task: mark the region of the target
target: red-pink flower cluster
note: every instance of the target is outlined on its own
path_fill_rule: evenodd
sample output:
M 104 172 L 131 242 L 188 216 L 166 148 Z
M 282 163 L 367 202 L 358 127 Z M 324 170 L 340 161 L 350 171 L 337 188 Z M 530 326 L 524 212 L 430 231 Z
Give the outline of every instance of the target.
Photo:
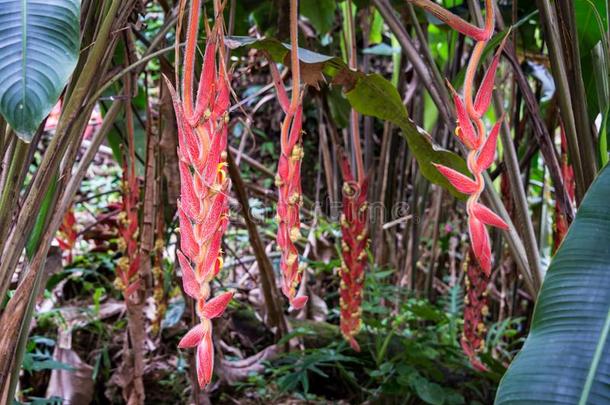
M 74 213 L 74 209 L 71 207 L 65 214 L 61 225 L 57 232 L 56 239 L 61 249 L 64 253 L 66 259 L 68 263 L 72 263 L 72 250 L 76 242 L 78 234 L 76 230 L 76 219 Z
M 118 246 L 122 256 L 118 261 L 116 269 L 116 276 L 115 283 L 118 289 L 122 291 L 126 299 L 139 288 L 140 282 L 138 271 L 139 269 L 141 257 L 138 245 L 138 207 L 139 191 L 138 180 L 135 173 L 135 154 L 132 135 L 130 136 L 128 148 L 129 148 L 128 156 L 124 156 L 123 161 L 122 200 L 120 206 L 121 211 L 118 216 Z M 133 133 L 130 128 L 132 128 L 129 124 L 128 132 Z M 128 109 L 127 115 L 131 113 Z
M 279 160 L 275 184 L 278 189 L 278 199 L 276 220 L 278 224 L 277 242 L 281 252 L 280 267 L 283 275 L 282 284 L 282 291 L 289 300 L 292 306 L 297 309 L 301 308 L 307 303 L 307 296 L 296 297 L 297 289 L 302 277 L 302 270 L 299 266 L 298 253 L 295 243 L 300 238 L 300 215 L 299 211 L 302 204 L 301 175 L 301 164 L 304 153 L 301 142 L 302 134 L 302 103 L 300 102 L 295 106 L 289 100 L 278 71 L 274 63 L 270 61 L 270 68 L 280 104 L 285 114 L 281 129 L 281 152 Z
M 224 48 L 222 25 L 220 19 L 208 37 L 196 101 L 193 105 L 193 75 L 200 7 L 200 0 L 192 0 L 191 5 L 184 68 L 182 102 L 169 82 L 167 83 L 172 95 L 178 126 L 179 147 L 178 151 L 181 187 L 181 194 L 178 206 L 180 229 L 180 250 L 177 254 L 182 272 L 183 287 L 185 292 L 196 301 L 196 311 L 200 322 L 186 334 L 179 343 L 180 348 L 196 347 L 197 371 L 199 386 L 204 387 L 211 382 L 214 362 L 214 351 L 212 339 L 212 320 L 222 314 L 232 298 L 233 292 L 227 292 L 211 299 L 211 282 L 222 268 L 223 264 L 221 245 L 223 235 L 229 222 L 228 207 L 228 189 L 230 183 L 227 172 L 227 134 L 228 130 L 230 91 L 223 60 Z
M 464 300 L 465 304 L 464 313 L 464 324 L 461 345 L 464 352 L 468 357 L 473 367 L 481 371 L 486 371 L 486 367 L 478 359 L 476 353 L 484 350 L 485 341 L 486 327 L 484 321 L 489 312 L 487 290 L 489 279 L 485 275 L 481 273 L 477 265 L 473 261 L 473 254 L 471 250 L 468 262 L 465 269 L 466 273 L 464 278 L 466 288 Z
M 343 211 L 340 222 L 342 234 L 342 261 L 339 273 L 341 279 L 340 286 L 340 329 L 342 334 L 354 350 L 361 351 L 355 337 L 361 327 L 361 308 L 367 259 L 366 249 L 369 241 L 367 223 L 368 211 L 367 202 L 368 178 L 356 182 L 347 157 L 343 154 L 341 168 L 344 181 L 342 190 L 343 198 Z
M 457 126 L 455 134 L 468 150 L 467 165 L 472 178 L 446 166 L 435 164 L 441 174 L 460 192 L 469 196 L 467 202 L 468 225 L 472 252 L 482 271 L 483 275 L 473 263 L 468 264 L 466 283 L 467 291 L 462 346 L 474 367 L 485 368 L 475 357 L 475 353 L 483 348 L 485 329 L 482 317 L 487 310 L 485 293 L 491 270 L 491 247 L 486 224 L 506 230 L 508 226 L 503 219 L 478 201 L 485 185 L 483 174 L 494 161 L 498 136 L 504 116 L 496 123 L 488 134 L 482 119 L 490 104 L 494 85 L 494 81 L 504 43 L 500 46 L 484 76 L 473 101 L 474 77 L 485 48 L 494 31 L 494 9 L 493 0 L 486 0 L 486 17 L 484 29 L 474 26 L 430 0 L 409 0 L 432 13 L 456 30 L 476 40 L 468 65 L 464 82 L 464 98 L 460 97 L 450 85 L 457 116 Z
M 435 164 L 440 173 L 461 193 L 469 195 L 467 202 L 468 224 L 472 247 L 475 256 L 485 274 L 489 276 L 491 269 L 491 251 L 489 235 L 485 225 L 489 225 L 504 229 L 509 228 L 504 220 L 478 201 L 485 186 L 483 174 L 490 166 L 494 162 L 498 135 L 503 121 L 503 117 L 496 123 L 488 134 L 481 118 L 489 107 L 494 86 L 494 81 L 503 45 L 499 48 L 489 68 L 485 74 L 473 103 L 472 94 L 474 76 L 481 54 L 493 32 L 493 5 L 487 0 L 487 20 L 485 34 L 482 38 L 477 40 L 468 68 L 464 84 L 464 96 L 463 100 L 449 84 L 456 110 L 457 120 L 456 135 L 469 151 L 467 158 L 467 166 L 474 179 L 446 166 Z M 460 31 L 468 35 L 469 32 Z

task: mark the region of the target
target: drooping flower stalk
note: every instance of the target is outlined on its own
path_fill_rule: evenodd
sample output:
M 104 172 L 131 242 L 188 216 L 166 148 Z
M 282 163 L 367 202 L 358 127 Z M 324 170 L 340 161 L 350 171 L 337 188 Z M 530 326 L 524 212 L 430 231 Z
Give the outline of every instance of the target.
M 486 288 L 491 269 L 491 249 L 489 236 L 486 224 L 506 230 L 507 225 L 503 219 L 478 201 L 485 185 L 483 174 L 494 161 L 498 136 L 504 116 L 495 124 L 488 135 L 482 117 L 489 107 L 494 86 L 494 81 L 504 42 L 500 46 L 484 76 L 474 99 L 473 95 L 475 74 L 484 50 L 494 31 L 494 8 L 492 0 L 485 0 L 486 16 L 484 29 L 476 27 L 429 0 L 408 0 L 429 11 L 453 28 L 476 41 L 468 64 L 464 81 L 463 97 L 462 99 L 448 82 L 455 105 L 457 120 L 456 135 L 468 150 L 467 165 L 472 177 L 466 176 L 446 166 L 435 164 L 440 173 L 460 192 L 469 196 L 466 205 L 472 252 L 485 276 L 477 273 L 471 264 L 468 268 L 467 299 L 465 313 L 465 324 L 462 345 L 474 366 L 480 365 L 474 356 L 475 351 L 480 350 L 479 335 L 485 332 L 483 323 L 479 321 L 482 309 L 481 298 Z
M 482 117 L 490 105 L 495 76 L 503 45 L 497 51 L 492 62 L 484 76 L 475 98 L 473 99 L 474 78 L 484 49 L 493 33 L 494 27 L 494 8 L 491 0 L 486 0 L 486 21 L 483 29 L 472 26 L 468 23 L 462 24 L 463 20 L 429 0 L 410 0 L 417 4 L 423 6 L 428 10 L 434 10 L 435 15 L 460 32 L 472 37 L 476 42 L 469 61 L 464 82 L 464 98 L 460 97 L 448 82 L 456 108 L 457 120 L 456 135 L 468 150 L 467 162 L 468 168 L 474 179 L 443 165 L 435 164 L 440 173 L 460 192 L 469 195 L 467 207 L 469 230 L 472 246 L 476 259 L 488 277 L 491 269 L 491 250 L 488 232 L 485 225 L 507 229 L 507 224 L 497 215 L 478 201 L 485 185 L 483 174 L 494 161 L 498 135 L 503 121 L 503 117 L 496 123 L 488 134 Z M 479 31 L 473 32 L 471 27 L 475 28 Z
M 367 201 L 368 179 L 365 173 L 360 142 L 359 120 L 358 113 L 352 108 L 350 119 L 350 129 L 352 144 L 352 152 L 356 165 L 356 174 L 353 173 L 349 160 L 345 153 L 341 153 L 341 169 L 343 178 L 342 197 L 342 213 L 340 222 L 342 235 L 341 251 L 342 255 L 341 267 L 339 273 L 341 279 L 339 291 L 340 297 L 340 329 L 342 334 L 354 350 L 361 351 L 355 337 L 361 327 L 361 307 L 363 295 L 365 275 L 364 273 L 367 263 L 366 249 L 369 243 L 368 226 L 368 210 Z M 357 69 L 356 46 L 356 41 L 352 8 L 352 1 L 347 1 L 347 20 L 346 41 L 349 51 L 349 68 Z
M 464 319 L 463 334 L 460 342 L 464 352 L 468 357 L 473 367 L 481 371 L 485 371 L 486 367 L 477 358 L 476 353 L 484 349 L 485 341 L 485 335 L 487 330 L 484 322 L 485 318 L 489 313 L 487 290 L 489 278 L 482 274 L 475 262 L 473 251 L 470 249 L 469 257 L 465 262 L 465 274 Z
M 298 0 L 291 0 L 290 5 L 291 68 L 292 74 L 292 91 L 290 103 L 276 66 L 270 60 L 270 67 L 277 93 L 279 102 L 285 114 L 281 129 L 281 150 L 275 182 L 278 189 L 278 198 L 276 219 L 278 224 L 277 241 L 281 253 L 280 266 L 282 273 L 282 291 L 289 300 L 292 307 L 296 309 L 302 308 L 307 303 L 307 296 L 296 297 L 297 289 L 302 277 L 303 269 L 299 266 L 298 253 L 295 243 L 300 238 L 300 208 L 302 204 L 301 175 L 301 162 L 304 154 L 301 142 L 302 136 L 302 93 L 300 87 L 300 70 L 298 52 Z
M 368 214 L 367 199 L 368 181 L 367 177 L 357 180 L 355 179 L 347 157 L 343 154 L 341 168 L 344 181 L 342 191 L 342 197 L 343 210 L 340 221 L 342 236 L 341 250 L 342 256 L 341 267 L 339 271 L 340 279 L 340 329 L 342 334 L 354 350 L 360 351 L 360 348 L 354 336 L 359 332 L 361 325 L 361 308 L 367 259 L 366 249 L 369 241 L 368 232 Z
M 179 343 L 180 348 L 196 347 L 196 365 L 199 385 L 203 388 L 211 381 L 214 362 L 214 351 L 212 339 L 212 319 L 221 316 L 234 294 L 230 291 L 210 299 L 211 291 L 210 283 L 223 267 L 221 244 L 223 235 L 229 222 L 227 193 L 230 185 L 227 172 L 226 154 L 230 93 L 224 60 L 224 33 L 221 12 L 216 18 L 215 24 L 208 36 L 196 99 L 193 103 L 193 78 L 200 9 L 200 0 L 192 0 L 189 15 L 182 87 L 182 102 L 168 80 L 177 119 L 179 146 L 178 151 L 181 187 L 178 209 L 180 232 L 180 249 L 177 254 L 181 269 L 184 291 L 196 301 L 196 311 L 200 322 L 188 332 Z

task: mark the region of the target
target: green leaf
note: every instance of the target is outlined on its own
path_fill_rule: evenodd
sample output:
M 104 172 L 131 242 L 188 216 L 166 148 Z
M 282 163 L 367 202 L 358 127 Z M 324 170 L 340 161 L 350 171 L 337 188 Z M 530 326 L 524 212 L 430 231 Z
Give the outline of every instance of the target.
M 80 1 L 76 0 L 1 0 L 0 5 L 0 69 L 0 112 L 21 139 L 29 142 L 40 124 L 54 106 L 76 65 L 79 53 L 80 31 Z
M 428 180 L 445 188 L 452 194 L 459 198 L 466 198 L 463 194 L 459 193 L 431 163 L 439 163 L 466 174 L 468 173 L 465 161 L 459 156 L 434 144 L 430 136 L 409 119 L 407 111 L 395 86 L 378 74 L 365 75 L 361 72 L 349 69 L 341 58 L 324 55 L 301 48 L 299 48 L 299 56 L 302 72 L 309 72 L 308 76 L 315 76 L 312 72 L 323 73 L 333 79 L 335 83 L 343 85 L 346 98 L 354 109 L 361 114 L 371 116 L 388 121 L 400 128 L 408 143 L 410 150 L 418 162 L 421 172 Z M 234 37 L 227 37 L 226 44 L 231 48 L 248 47 L 268 52 L 272 59 L 277 62 L 284 62 L 290 53 L 290 46 L 272 38 L 259 39 L 248 37 Z
M 530 333 L 521 351 L 510 366 L 502 380 L 497 393 L 496 404 L 560 403 L 565 404 L 610 404 L 610 386 L 607 379 L 610 374 L 610 346 L 607 341 L 610 327 L 610 209 L 608 203 L 610 192 L 610 167 L 606 166 L 589 189 L 563 243 L 551 263 L 542 286 L 534 312 Z
M 434 405 L 442 405 L 445 401 L 445 393 L 443 388 L 439 385 L 428 380 L 417 373 L 413 373 L 408 378 L 408 382 L 415 391 L 418 397 L 426 403 Z
M 606 3 L 607 0 L 574 0 L 574 9 L 580 52 L 587 55 L 591 50 L 602 38 L 603 33 L 608 27 Z
M 423 175 L 432 182 L 440 185 L 457 197 L 464 198 L 431 163 L 439 163 L 457 170 L 463 173 L 468 174 L 466 164 L 462 158 L 457 155 L 434 144 L 429 134 L 414 124 L 408 117 L 407 111 L 396 89 L 393 85 L 378 74 L 371 74 L 361 76 L 352 90 L 346 93 L 346 97 L 356 111 L 362 114 L 373 116 L 392 123 L 400 128 L 407 141 L 410 150 L 417 160 L 420 169 Z
M 371 24 L 369 36 L 369 44 L 372 45 L 380 44 L 383 39 L 382 33 L 383 35 L 383 25 L 384 21 L 381 15 L 376 8 L 374 9 L 371 20 Z
M 335 18 L 335 14 L 336 4 L 334 0 L 302 0 L 300 3 L 300 13 L 308 19 L 314 27 L 319 35 L 327 34 L 332 28 Z
M 603 34 L 608 31 L 607 8 L 607 0 L 574 0 L 574 10 L 579 47 L 583 79 L 587 98 L 587 105 L 590 117 L 594 119 L 599 113 L 606 112 L 598 102 L 596 90 L 600 72 L 595 69 L 593 50 L 596 45 L 601 42 L 607 45 L 607 40 Z M 607 66 L 606 68 L 604 74 L 608 75 Z

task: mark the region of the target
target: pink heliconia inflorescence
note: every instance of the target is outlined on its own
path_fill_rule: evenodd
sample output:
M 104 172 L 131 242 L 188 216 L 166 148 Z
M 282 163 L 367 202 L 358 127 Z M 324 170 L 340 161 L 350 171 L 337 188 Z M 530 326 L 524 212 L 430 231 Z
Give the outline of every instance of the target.
M 139 269 L 141 257 L 138 242 L 139 225 L 138 220 L 139 186 L 135 170 L 135 152 L 133 124 L 130 108 L 126 113 L 127 117 L 128 149 L 127 154 L 123 156 L 123 164 L 121 190 L 122 196 L 120 207 L 120 212 L 117 219 L 117 224 L 119 236 L 118 241 L 118 248 L 122 255 L 117 264 L 116 271 L 115 285 L 122 292 L 127 302 L 132 294 L 137 291 L 140 285 Z
M 342 258 L 339 274 L 341 279 L 339 292 L 340 296 L 340 329 L 342 334 L 354 350 L 360 351 L 360 347 L 355 338 L 361 327 L 362 302 L 365 276 L 364 272 L 367 264 L 367 256 L 366 249 L 369 242 L 367 220 L 368 222 L 368 206 L 367 201 L 368 177 L 356 182 L 347 157 L 343 153 L 341 168 L 344 181 L 342 191 L 343 212 L 340 221 L 342 236 L 341 250 Z
M 281 150 L 275 182 L 278 192 L 278 198 L 276 220 L 278 225 L 277 242 L 281 253 L 280 266 L 282 273 L 282 291 L 289 300 L 292 307 L 296 309 L 302 308 L 307 303 L 307 296 L 297 296 L 297 289 L 302 277 L 302 270 L 299 266 L 298 253 L 295 243 L 300 236 L 300 208 L 302 204 L 301 175 L 301 164 L 304 154 L 302 144 L 302 116 L 303 108 L 299 97 L 299 103 L 295 105 L 290 102 L 279 73 L 274 63 L 271 60 L 269 64 L 279 103 L 285 114 L 281 129 Z
M 62 223 L 56 235 L 56 240 L 68 263 L 72 263 L 72 250 L 76 242 L 78 235 L 76 228 L 76 219 L 73 207 L 71 207 L 64 216 Z
M 204 387 L 211 382 L 214 360 L 214 352 L 211 320 L 222 315 L 233 296 L 233 292 L 226 292 L 212 299 L 210 283 L 223 267 L 221 242 L 229 221 L 228 208 L 228 191 L 230 184 L 227 171 L 227 135 L 228 131 L 230 91 L 226 71 L 223 60 L 224 46 L 222 19 L 218 18 L 214 27 L 208 35 L 196 101 L 193 106 L 193 74 L 200 8 L 200 0 L 192 0 L 190 11 L 183 79 L 182 101 L 170 83 L 166 80 L 172 96 L 178 127 L 179 146 L 178 151 L 181 187 L 178 209 L 180 236 L 180 249 L 177 254 L 181 269 L 184 292 L 195 300 L 199 323 L 186 334 L 179 343 L 180 348 L 196 347 L 196 365 L 199 386 Z
M 430 0 L 408 0 L 430 12 L 461 33 L 474 39 L 475 43 L 468 65 L 464 81 L 464 97 L 459 96 L 448 82 L 455 107 L 457 122 L 455 134 L 468 150 L 467 165 L 471 177 L 440 164 L 434 164 L 438 170 L 456 190 L 468 196 L 467 204 L 468 224 L 473 261 L 469 261 L 466 270 L 466 285 L 467 295 L 465 299 L 464 331 L 461 340 L 462 348 L 475 368 L 484 369 L 484 365 L 476 358 L 476 352 L 483 349 L 485 327 L 483 320 L 488 310 L 486 303 L 486 290 L 492 267 L 490 238 L 486 225 L 507 230 L 508 226 L 505 221 L 487 207 L 478 202 L 485 185 L 483 174 L 494 161 L 498 136 L 504 117 L 497 121 L 488 134 L 482 119 L 490 104 L 494 85 L 494 81 L 505 39 L 500 46 L 484 76 L 473 101 L 474 78 L 477 68 L 486 46 L 493 34 L 495 21 L 493 0 L 485 0 L 486 15 L 484 28 L 477 27 L 467 22 Z
M 485 225 L 489 225 L 503 229 L 509 229 L 504 220 L 478 201 L 484 188 L 484 181 L 483 174 L 495 160 L 495 156 L 498 136 L 504 117 L 494 125 L 488 134 L 481 118 L 489 107 L 494 86 L 494 80 L 504 42 L 496 53 L 489 68 L 484 76 L 473 103 L 472 98 L 472 91 L 474 75 L 482 50 L 493 32 L 493 4 L 488 0 L 486 32 L 482 39 L 472 36 L 477 42 L 468 70 L 472 74 L 467 74 L 464 85 L 464 99 L 458 94 L 448 82 L 456 109 L 457 123 L 455 134 L 468 150 L 467 165 L 472 177 L 467 176 L 455 170 L 440 164 L 434 164 L 440 173 L 461 193 L 469 195 L 467 202 L 468 226 L 471 243 L 474 255 L 485 274 L 489 277 L 491 269 L 491 249 L 489 235 Z
M 487 329 L 484 322 L 485 318 L 489 315 L 487 289 L 490 279 L 481 273 L 477 265 L 473 261 L 473 251 L 471 250 L 468 258 L 465 262 L 465 272 L 464 279 L 465 283 L 464 310 L 464 323 L 462 336 L 460 343 L 463 350 L 470 360 L 474 368 L 481 371 L 488 370 L 482 362 L 476 358 L 476 353 L 484 349 L 485 343 L 485 336 Z

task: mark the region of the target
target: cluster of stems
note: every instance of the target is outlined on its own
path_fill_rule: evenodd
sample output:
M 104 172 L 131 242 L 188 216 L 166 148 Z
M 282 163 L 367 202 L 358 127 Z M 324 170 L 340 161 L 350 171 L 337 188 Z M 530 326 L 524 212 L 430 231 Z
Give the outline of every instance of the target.
M 468 150 L 467 166 L 472 178 L 440 164 L 434 165 L 459 192 L 468 195 L 466 206 L 472 252 L 484 274 L 477 274 L 477 269 L 470 265 L 467 269 L 467 296 L 465 314 L 465 324 L 462 345 L 467 355 L 474 361 L 474 352 L 480 350 L 482 344 L 481 335 L 486 331 L 481 320 L 487 307 L 483 302 L 483 296 L 491 270 L 491 249 L 489 235 L 486 225 L 507 229 L 505 221 L 478 201 L 485 186 L 483 174 L 495 160 L 497 140 L 504 116 L 496 123 L 488 134 L 482 118 L 490 105 L 496 72 L 504 42 L 499 48 L 483 77 L 475 97 L 473 98 L 475 75 L 484 50 L 494 31 L 494 9 L 493 0 L 485 0 L 486 12 L 485 26 L 481 28 L 474 26 L 448 11 L 430 0 L 409 0 L 430 12 L 456 30 L 474 40 L 475 44 L 468 64 L 463 87 L 463 98 L 448 84 L 452 94 L 457 117 L 456 135 Z
M 178 149 L 181 189 L 178 207 L 180 234 L 180 250 L 177 254 L 181 269 L 184 292 L 195 300 L 195 308 L 199 321 L 182 339 L 179 344 L 180 348 L 196 347 L 196 366 L 199 385 L 203 388 L 211 382 L 214 362 L 214 350 L 212 338 L 212 320 L 222 314 L 233 296 L 233 292 L 226 292 L 211 299 L 211 282 L 223 267 L 221 242 L 229 221 L 228 208 L 228 191 L 230 184 L 227 171 L 227 139 L 229 116 L 230 89 L 224 59 L 225 50 L 223 25 L 221 15 L 217 16 L 214 27 L 208 33 L 201 74 L 195 103 L 193 100 L 193 77 L 200 11 L 200 0 L 193 0 L 190 7 L 182 87 L 182 101 L 168 80 L 177 120 L 179 145 Z
M 278 224 L 277 241 L 281 253 L 280 266 L 282 273 L 282 291 L 289 300 L 292 307 L 296 309 L 302 308 L 307 303 L 307 296 L 297 296 L 297 289 L 302 277 L 303 270 L 299 265 L 298 251 L 295 244 L 300 237 L 300 208 L 302 204 L 301 175 L 301 164 L 304 154 L 302 144 L 302 93 L 300 87 L 300 72 L 298 52 L 298 29 L 297 25 L 298 11 L 297 1 L 292 0 L 290 13 L 291 51 L 292 90 L 290 102 L 276 66 L 270 60 L 270 67 L 277 93 L 279 102 L 285 114 L 281 129 L 281 150 L 275 182 L 278 192 L 278 198 L 276 220 Z
M 482 273 L 476 263 L 471 250 L 468 259 L 465 264 L 465 270 L 464 323 L 462 337 L 460 343 L 464 352 L 468 357 L 473 367 L 481 371 L 486 371 L 486 367 L 478 360 L 476 354 L 484 349 L 486 331 L 485 318 L 489 313 L 487 288 L 489 283 L 489 278 Z
M 341 168 L 344 181 L 342 189 L 342 200 L 343 210 L 340 221 L 342 236 L 341 250 L 342 256 L 341 266 L 339 270 L 340 282 L 340 329 L 342 334 L 354 350 L 361 351 L 355 337 L 361 326 L 361 308 L 365 276 L 364 272 L 367 264 L 367 255 L 366 250 L 369 241 L 368 232 L 368 212 L 367 199 L 368 181 L 366 177 L 356 180 L 353 174 L 347 157 L 343 154 Z

